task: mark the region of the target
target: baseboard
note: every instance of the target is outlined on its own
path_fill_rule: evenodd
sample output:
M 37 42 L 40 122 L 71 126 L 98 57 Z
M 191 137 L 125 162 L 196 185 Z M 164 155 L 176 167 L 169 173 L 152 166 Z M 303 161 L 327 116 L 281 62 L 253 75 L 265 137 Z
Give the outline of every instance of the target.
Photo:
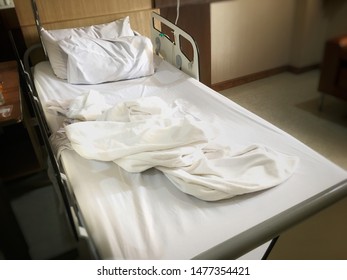
M 295 74 L 301 74 L 312 70 L 317 69 L 320 67 L 320 64 L 313 64 L 315 65 L 311 65 L 303 67 L 297 67 L 289 65 L 288 67 L 288 71 Z
M 221 91 L 230 88 L 238 86 L 261 79 L 269 77 L 280 73 L 288 71 L 292 73 L 299 74 L 318 68 L 319 68 L 319 64 L 314 64 L 316 65 L 312 65 L 303 67 L 296 67 L 289 65 L 279 67 L 267 70 L 262 71 L 244 76 L 217 83 L 211 85 L 211 88 L 217 91 Z
M 222 91 L 222 90 L 230 88 L 244 84 L 257 80 L 265 78 L 288 70 L 288 66 L 283 66 L 279 67 L 263 71 L 236 78 L 214 84 L 211 85 L 211 88 L 217 91 Z

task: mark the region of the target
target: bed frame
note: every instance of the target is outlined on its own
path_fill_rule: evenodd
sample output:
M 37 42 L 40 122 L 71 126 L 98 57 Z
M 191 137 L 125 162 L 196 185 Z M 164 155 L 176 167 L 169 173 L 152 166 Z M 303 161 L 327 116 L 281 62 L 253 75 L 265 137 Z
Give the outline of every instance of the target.
M 278 236 L 285 230 L 325 208 L 333 204 L 347 195 L 347 178 L 345 180 L 308 199 L 297 205 L 267 220 L 213 248 L 196 256 L 195 259 L 235 259 L 245 254 L 255 248 Z M 40 129 L 48 155 L 52 165 L 52 169 L 53 179 L 59 188 L 66 209 L 67 216 L 72 225 L 73 230 L 76 238 L 82 237 L 87 235 L 84 228 L 84 222 L 75 199 L 71 194 L 70 190 L 63 171 L 51 147 L 49 138 L 50 134 L 35 87 L 30 70 L 31 68 L 30 56 L 32 52 L 43 46 L 37 44 L 27 50 L 24 59 L 23 71 L 24 72 L 29 94 L 36 115 L 38 119 Z M 182 37 L 195 46 L 194 40 L 185 32 L 170 22 L 162 18 L 151 10 L 151 37 L 153 41 L 155 51 L 161 54 L 163 58 L 190 75 L 199 80 L 198 49 L 193 46 L 193 59 L 189 59 L 182 50 L 180 41 Z M 37 14 L 39 9 L 35 0 L 31 0 L 34 10 L 36 26 L 35 31 L 43 24 Z M 161 24 L 168 26 L 173 32 L 174 36 L 174 40 L 170 39 L 169 35 L 162 31 Z M 28 42 L 35 41 L 31 31 L 30 36 L 26 37 Z M 143 15 L 143 11 L 140 11 L 140 18 L 149 18 Z M 17 0 L 16 2 L 22 3 L 25 0 Z M 24 30 L 29 28 L 22 26 Z M 135 18 L 135 13 L 131 15 Z M 158 25 L 158 20 L 162 23 Z M 93 251 L 97 256 L 97 251 Z M 93 243 L 91 247 L 93 250 Z
M 65 208 L 65 212 L 76 240 L 80 238 L 85 238 L 89 241 L 88 234 L 85 229 L 85 224 L 79 210 L 78 205 L 69 188 L 67 179 L 55 154 L 52 148 L 50 140 L 51 132 L 44 116 L 43 108 L 41 104 L 33 81 L 33 77 L 31 69 L 33 62 L 36 63 L 42 58 L 48 61 L 48 56 L 43 43 L 40 33 L 41 28 L 44 26 L 40 18 L 38 6 L 36 0 L 31 0 L 31 6 L 35 20 L 35 24 L 38 36 L 35 40 L 31 35 L 25 38 L 30 44 L 31 40 L 40 41 L 28 48 L 24 55 L 23 60 L 20 60 L 20 68 L 26 83 L 28 93 L 30 102 L 36 116 L 48 158 L 48 172 L 50 179 L 59 191 L 58 195 Z M 199 80 L 199 57 L 197 45 L 193 38 L 183 30 L 179 28 L 167 20 L 163 18 L 153 10 L 150 13 L 151 19 L 148 25 L 150 28 L 150 36 L 155 44 L 155 53 L 195 79 Z M 181 40 L 191 43 L 192 54 L 191 59 L 187 57 L 182 48 Z M 89 242 L 89 248 L 94 256 L 98 259 L 98 254 L 91 242 Z M 168 35 L 162 31 L 162 27 L 172 33 Z M 123 14 L 117 14 L 115 18 L 123 17 Z M 144 33 L 149 33 L 141 24 Z M 137 13 L 132 16 L 137 18 Z M 143 15 L 139 15 L 142 20 Z
M 179 69 L 196 79 L 199 80 L 199 57 L 198 48 L 196 43 L 192 37 L 187 33 L 156 13 L 152 13 L 151 36 L 152 41 L 155 45 L 154 48 L 156 54 L 161 56 L 165 60 L 174 65 Z M 185 40 L 189 42 L 192 49 L 192 59 L 189 59 L 182 49 L 183 45 L 181 40 Z M 173 36 L 173 40 L 171 40 L 169 35 L 165 34 L 162 30 L 168 29 L 169 28 Z

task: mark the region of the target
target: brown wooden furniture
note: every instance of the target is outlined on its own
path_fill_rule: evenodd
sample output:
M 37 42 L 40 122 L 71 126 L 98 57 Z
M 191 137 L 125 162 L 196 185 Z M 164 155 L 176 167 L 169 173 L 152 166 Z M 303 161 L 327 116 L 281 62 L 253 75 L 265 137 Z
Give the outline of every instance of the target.
M 318 90 L 322 93 L 322 103 L 324 95 L 325 94 L 332 95 L 343 100 L 347 100 L 347 34 L 330 40 L 326 42 L 323 60 L 321 66 L 321 71 Z M 321 102 L 321 108 L 323 107 Z
M 0 125 L 2 126 L 20 122 L 22 119 L 22 109 L 20 92 L 19 85 L 19 78 L 17 69 L 17 65 L 16 61 L 10 61 L 1 63 L 0 64 L 0 94 L 2 94 L 2 101 L 0 107 Z
M 180 0 L 180 5 L 183 6 L 188 5 L 207 4 L 215 2 L 227 1 L 229 0 Z M 177 0 L 154 0 L 154 4 L 155 8 L 163 8 L 172 7 L 176 7 L 177 3 Z
M 32 119 L 29 113 L 24 99 L 21 94 L 18 70 L 16 61 L 0 62 L 0 80 L 2 83 L 2 92 L 4 103 L 0 107 L 0 125 L 1 129 L 0 148 L 0 179 L 5 181 L 15 179 L 41 170 L 45 165 L 40 142 Z

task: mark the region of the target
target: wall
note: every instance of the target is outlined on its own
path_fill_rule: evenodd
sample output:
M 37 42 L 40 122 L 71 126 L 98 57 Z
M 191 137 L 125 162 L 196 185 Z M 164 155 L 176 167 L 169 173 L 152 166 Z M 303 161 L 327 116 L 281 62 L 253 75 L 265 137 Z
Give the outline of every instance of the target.
M 303 1 L 297 1 L 296 8 L 296 12 L 294 16 L 295 19 L 292 34 L 293 32 L 292 50 L 291 48 L 290 64 L 295 67 L 299 68 L 319 63 L 323 54 L 326 30 L 328 25 L 328 20 L 324 13 L 323 5 L 323 1 L 319 0 L 307 0 Z
M 288 64 L 292 35 L 292 28 L 294 19 L 295 5 L 295 1 L 291 0 L 233 0 L 231 1 L 211 4 L 211 21 L 212 83 L 216 83 L 239 77 Z
M 267 70 L 289 65 L 295 68 L 304 68 L 320 63 L 326 40 L 334 36 L 347 33 L 347 1 L 343 0 L 230 0 L 232 1 L 211 4 L 211 35 L 212 45 L 211 49 L 212 55 L 212 85 Z

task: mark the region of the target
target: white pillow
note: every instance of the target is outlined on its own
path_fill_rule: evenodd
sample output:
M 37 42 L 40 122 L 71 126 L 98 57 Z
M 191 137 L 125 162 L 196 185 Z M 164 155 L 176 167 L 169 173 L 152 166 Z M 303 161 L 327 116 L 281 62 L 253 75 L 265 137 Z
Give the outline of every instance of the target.
M 154 74 L 153 51 L 153 47 L 150 39 L 143 36 L 137 36 L 121 37 L 112 41 L 96 38 L 76 37 L 72 37 L 59 41 L 59 45 L 66 54 L 68 58 L 67 67 L 67 79 L 69 83 L 78 84 L 93 84 L 137 78 Z
M 43 28 L 41 30 L 42 39 L 48 55 L 53 71 L 59 78 L 63 79 L 67 79 L 67 75 L 66 71 L 67 65 L 67 59 L 66 55 L 59 47 L 58 43 L 59 41 L 72 36 L 80 37 L 87 36 L 94 38 L 99 38 L 111 40 L 114 40 L 122 36 L 133 36 L 134 32 L 131 28 L 130 24 L 129 17 L 125 17 L 125 18 L 108 23 L 105 24 L 95 25 L 85 27 L 65 29 L 47 30 Z

